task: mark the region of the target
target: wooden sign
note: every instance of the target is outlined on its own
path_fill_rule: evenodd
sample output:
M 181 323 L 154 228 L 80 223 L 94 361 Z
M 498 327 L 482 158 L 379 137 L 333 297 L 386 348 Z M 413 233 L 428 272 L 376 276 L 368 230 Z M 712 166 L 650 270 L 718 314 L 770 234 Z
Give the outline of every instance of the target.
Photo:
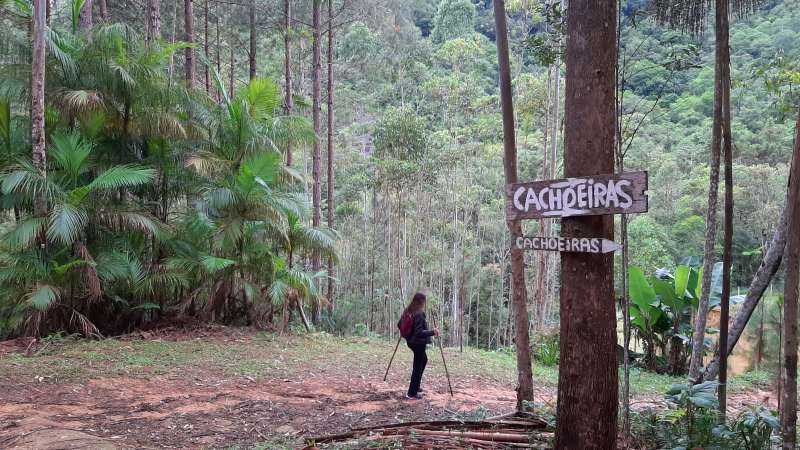
M 607 175 L 600 175 L 510 184 L 506 186 L 506 212 L 508 220 L 567 217 L 593 215 L 624 214 L 647 212 L 648 208 L 648 200 L 647 196 L 648 182 L 647 171 Z
M 602 238 L 580 238 L 537 236 L 525 237 L 517 237 L 514 243 L 517 249 L 526 250 L 555 251 L 562 252 L 603 253 L 613 252 L 622 248 L 617 242 Z

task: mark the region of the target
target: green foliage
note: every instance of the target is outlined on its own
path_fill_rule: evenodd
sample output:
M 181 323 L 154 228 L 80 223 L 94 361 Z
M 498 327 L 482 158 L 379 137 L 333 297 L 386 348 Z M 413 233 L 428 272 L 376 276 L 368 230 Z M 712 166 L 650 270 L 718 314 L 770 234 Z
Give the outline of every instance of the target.
M 299 174 L 282 163 L 285 146 L 311 143 L 315 137 L 307 118 L 282 115 L 280 87 L 268 78 L 254 78 L 231 98 L 223 95 L 219 104 L 201 92 L 188 90 L 170 79 L 169 65 L 172 54 L 187 45 L 179 43 L 162 47 L 158 42 L 146 45 L 130 27 L 118 24 L 96 26 L 85 35 L 53 28 L 48 36 L 47 177 L 43 177 L 31 164 L 18 130 L 24 109 L 12 102 L 0 101 L 0 144 L 4 147 L 1 180 L 3 207 L 13 218 L 3 224 L 0 246 L 0 336 L 16 333 L 42 334 L 61 330 L 89 335 L 123 331 L 171 312 L 208 314 L 216 319 L 272 327 L 273 311 L 290 297 L 300 302 L 321 299 L 316 286 L 325 273 L 308 273 L 291 262 L 315 250 L 333 258 L 338 235 L 332 230 L 307 227 L 308 209 Z M 34 199 L 43 196 L 49 209 L 46 218 L 33 214 Z M 14 79 L 3 79 L 0 88 L 10 85 Z M 217 86 L 226 91 L 217 75 Z M 79 0 L 70 7 L 80 9 Z
M 469 0 L 441 0 L 434 18 L 434 27 L 431 36 L 433 42 L 437 43 L 441 43 L 451 39 L 457 38 L 473 32 L 475 25 L 475 5 Z
M 388 108 L 375 131 L 375 144 L 376 156 L 385 159 L 391 158 L 397 160 L 415 162 L 420 160 L 425 154 L 427 147 L 427 134 L 424 119 L 418 116 L 413 109 L 407 106 L 402 106 L 395 108 Z

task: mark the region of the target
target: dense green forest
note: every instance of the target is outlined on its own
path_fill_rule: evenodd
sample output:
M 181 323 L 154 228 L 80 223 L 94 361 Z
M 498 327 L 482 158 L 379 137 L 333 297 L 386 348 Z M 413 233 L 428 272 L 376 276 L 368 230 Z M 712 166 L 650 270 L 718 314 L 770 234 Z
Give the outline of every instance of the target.
M 310 4 L 296 4 L 287 30 L 283 4 L 255 3 L 253 24 L 247 20 L 253 5 L 198 4 L 192 45 L 182 31 L 186 13 L 178 2 L 161 4 L 158 37 L 149 39 L 147 16 L 122 5 L 95 12 L 94 28 L 82 26 L 78 3 L 50 4 L 47 43 L 46 123 L 49 178 L 38 177 L 30 161 L 29 72 L 30 48 L 27 43 L 30 3 L 8 3 L 3 10 L 2 102 L 3 174 L 2 332 L 81 331 L 87 333 L 114 332 L 182 314 L 278 329 L 292 317 L 294 298 L 306 306 L 316 326 L 340 333 L 394 333 L 394 318 L 415 290 L 428 291 L 435 304 L 434 320 L 446 330 L 450 342 L 493 348 L 510 345 L 508 232 L 503 221 L 501 134 L 491 2 L 441 1 L 344 3 L 333 7 L 331 20 L 322 18 L 333 30 L 332 62 L 335 98 L 332 116 L 334 195 L 329 195 L 326 171 L 320 174 L 321 215 L 335 217 L 337 232 L 311 217 L 314 212 L 313 39 Z M 704 236 L 713 81 L 713 39 L 666 29 L 653 20 L 646 1 L 629 1 L 622 10 L 620 31 L 621 114 L 626 168 L 650 171 L 650 213 L 632 218 L 629 226 L 631 263 L 649 273 L 701 260 Z M 800 12 L 789 2 L 772 1 L 731 25 L 735 190 L 734 285 L 746 287 L 779 220 L 792 141 L 792 117 L 765 82 L 766 60 L 798 58 Z M 521 180 L 560 175 L 563 119 L 563 18 L 559 8 L 521 0 L 509 4 Z M 537 293 L 531 306 L 533 327 L 543 331 L 557 325 L 557 259 L 529 255 L 528 288 Z M 285 96 L 284 38 L 291 45 L 292 96 Z M 47 218 L 32 214 L 37 194 L 51 206 Z M 330 277 L 315 257 L 339 256 Z M 194 83 L 185 84 L 188 49 L 194 54 Z M 557 224 L 531 224 L 527 228 L 556 233 Z M 327 137 L 327 124 L 321 124 L 317 144 Z M 292 166 L 280 164 L 293 152 Z

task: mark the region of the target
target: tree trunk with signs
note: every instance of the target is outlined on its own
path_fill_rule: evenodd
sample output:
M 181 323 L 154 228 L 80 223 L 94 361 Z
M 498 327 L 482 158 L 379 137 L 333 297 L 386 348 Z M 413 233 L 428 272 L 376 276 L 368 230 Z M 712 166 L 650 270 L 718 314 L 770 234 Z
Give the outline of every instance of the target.
M 515 341 L 516 349 L 518 379 L 517 398 L 517 409 L 522 410 L 525 402 L 533 402 L 533 385 L 527 304 L 527 295 L 524 268 L 524 252 L 512 245 L 511 252 L 512 290 L 512 305 L 514 316 L 516 337 Z M 513 105 L 505 7 L 504 0 L 494 0 L 494 7 L 500 80 L 500 88 L 504 143 L 504 169 L 506 183 L 517 183 L 517 162 L 515 136 L 515 127 Z M 522 236 L 521 225 L 519 221 L 506 221 L 512 237 Z
M 322 132 L 321 111 L 322 72 L 321 65 L 321 36 L 322 32 L 321 17 L 321 0 L 312 0 L 313 62 L 313 82 L 312 95 L 313 99 L 312 114 L 315 137 L 313 148 L 312 169 L 313 186 L 312 191 L 312 226 L 318 228 L 321 223 L 321 141 L 320 137 Z M 319 301 L 315 301 L 312 313 L 312 321 L 317 326 L 321 321 L 321 305 Z M 317 273 L 321 267 L 321 258 L 318 251 L 314 251 L 312 257 L 312 270 Z
M 561 254 L 562 276 L 560 302 L 561 332 L 557 412 L 556 449 L 616 449 L 618 394 L 616 315 L 614 295 L 612 254 L 595 254 L 571 252 Z M 564 150 L 564 176 L 571 177 L 610 173 L 614 171 L 616 29 L 616 2 L 611 0 L 572 0 L 569 5 L 567 24 L 568 30 L 566 68 Z M 613 215 L 594 216 L 563 218 L 562 223 L 562 237 L 598 237 L 613 239 Z
M 800 285 L 800 130 L 800 114 L 796 126 L 795 142 L 790 174 L 789 191 L 787 206 L 789 219 L 785 258 L 784 313 L 782 339 L 783 345 L 782 366 L 782 372 L 781 376 L 783 387 L 780 412 L 783 443 L 783 449 L 790 450 L 796 448 L 797 392 L 798 334 L 797 326 L 798 314 L 798 300 Z

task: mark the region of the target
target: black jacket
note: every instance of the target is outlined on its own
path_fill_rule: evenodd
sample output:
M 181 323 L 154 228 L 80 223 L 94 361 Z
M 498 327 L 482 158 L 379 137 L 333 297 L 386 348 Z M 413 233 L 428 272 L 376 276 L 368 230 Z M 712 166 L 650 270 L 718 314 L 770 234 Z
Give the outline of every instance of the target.
M 429 330 L 426 320 L 426 316 L 424 312 L 420 311 L 414 314 L 413 319 L 412 331 L 411 336 L 407 338 L 407 343 L 410 345 L 423 345 L 431 343 L 431 338 L 434 334 L 434 330 Z

